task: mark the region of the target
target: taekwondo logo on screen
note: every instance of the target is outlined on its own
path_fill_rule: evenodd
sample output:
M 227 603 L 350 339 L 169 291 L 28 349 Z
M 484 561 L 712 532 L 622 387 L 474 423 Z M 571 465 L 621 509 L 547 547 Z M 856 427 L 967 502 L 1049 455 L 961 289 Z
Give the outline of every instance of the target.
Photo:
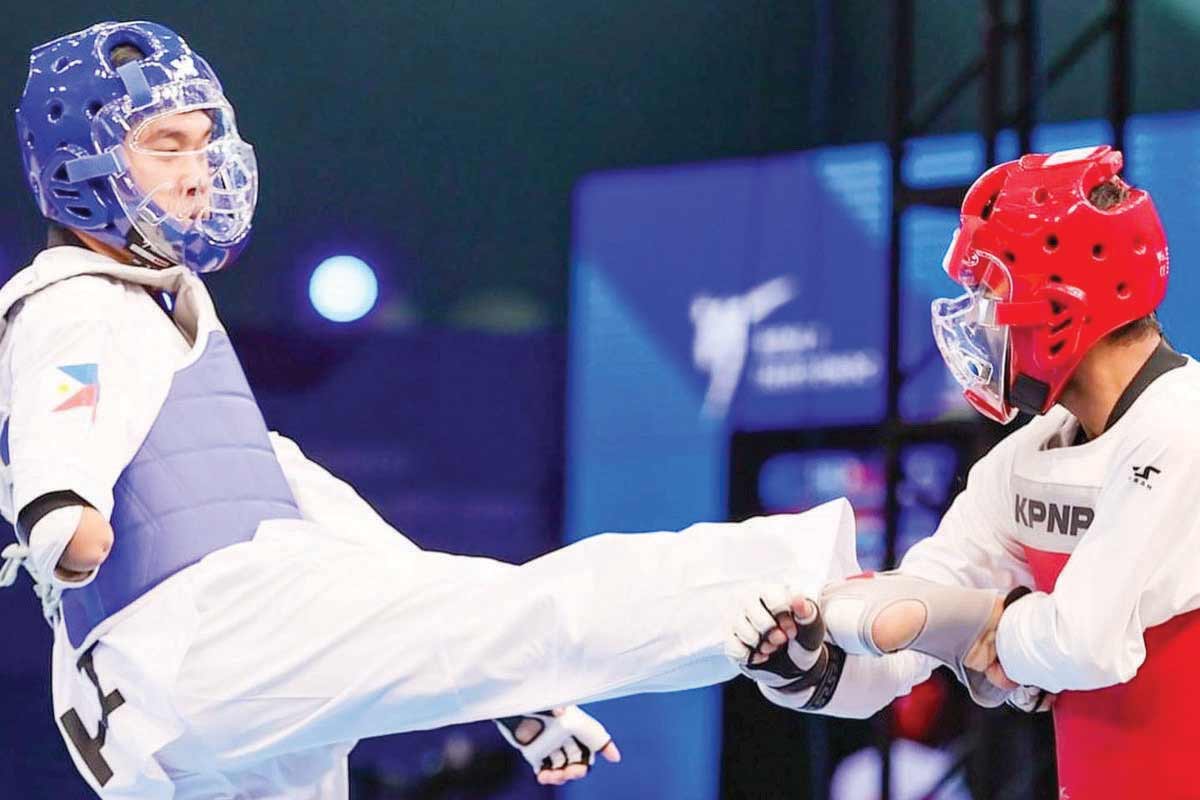
M 777 393 L 812 388 L 840 388 L 864 385 L 874 379 L 881 370 L 878 355 L 870 351 L 832 352 L 828 350 L 831 337 L 826 326 L 818 323 L 796 322 L 763 325 L 769 316 L 796 298 L 798 292 L 792 277 L 781 276 L 753 288 L 743 294 L 723 297 L 699 294 L 691 300 L 690 315 L 694 330 L 692 357 L 695 367 L 710 377 L 702 409 L 707 416 L 722 418 L 727 415 L 746 368 L 747 360 L 751 361 L 750 380 L 756 390 L 766 393 Z

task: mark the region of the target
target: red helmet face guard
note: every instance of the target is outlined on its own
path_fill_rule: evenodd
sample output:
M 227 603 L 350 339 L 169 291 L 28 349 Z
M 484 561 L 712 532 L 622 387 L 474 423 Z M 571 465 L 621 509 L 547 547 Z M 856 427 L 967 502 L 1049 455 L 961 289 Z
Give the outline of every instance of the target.
M 961 222 L 943 262 L 946 273 L 966 290 L 961 297 L 933 302 L 934 336 L 950 371 L 963 387 L 966 398 L 980 412 L 999 422 L 1009 422 L 1019 410 L 1040 414 L 1052 408 L 1082 359 L 1096 342 L 1119 327 L 1153 312 L 1165 294 L 1169 265 L 1165 236 L 1148 193 L 1126 187 L 1116 176 L 1121 166 L 1120 154 L 1103 145 L 1047 155 L 1030 155 L 989 170 L 972 186 L 963 203 Z M 1125 192 L 1124 197 L 1104 211 L 1090 202 L 1089 192 L 1105 182 Z
M 964 396 L 975 409 L 989 418 L 1002 423 L 1010 422 L 1018 411 L 1007 402 L 1006 373 L 1011 334 L 1009 326 L 997 323 L 996 312 L 1000 302 L 1008 301 L 1011 280 L 1002 262 L 990 254 L 974 250 L 964 256 L 957 246 L 957 234 L 946 257 L 947 262 L 953 258 L 969 260 L 969 269 L 963 269 L 965 292 L 957 297 L 936 299 L 932 304 L 931 313 L 935 341 L 947 366 L 964 391 Z

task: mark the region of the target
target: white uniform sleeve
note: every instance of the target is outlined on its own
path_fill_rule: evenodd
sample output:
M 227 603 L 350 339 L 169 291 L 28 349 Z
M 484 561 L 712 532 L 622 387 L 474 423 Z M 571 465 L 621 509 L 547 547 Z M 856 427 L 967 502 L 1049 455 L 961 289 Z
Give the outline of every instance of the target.
M 13 489 L 13 514 L 44 493 L 74 491 L 108 519 L 113 507 L 113 486 L 145 432 L 146 419 L 134 419 L 146 408 L 149 391 L 139 377 L 137 354 L 123 348 L 113 324 L 103 318 L 102 302 L 88 313 L 76 303 L 62 302 L 68 293 L 51 291 L 29 298 L 26 307 L 17 314 L 9 330 L 11 382 L 9 429 L 9 466 Z
M 976 588 L 991 588 L 1003 593 L 1019 585 L 1033 586 L 1033 579 L 1020 544 L 998 528 L 998 521 L 1006 519 L 1009 480 L 1012 456 L 1018 442 L 1010 435 L 970 469 L 966 487 L 955 499 L 933 535 L 912 545 L 898 569 L 905 574 L 945 584 L 953 584 Z
M 1109 473 L 1095 510 L 1095 521 L 1074 550 L 1050 594 L 1036 592 L 1011 605 L 1002 618 L 997 637 L 998 658 L 1011 679 L 1051 691 L 1097 689 L 1132 679 L 1146 657 L 1143 630 L 1200 606 L 1200 495 L 1195 480 L 1200 471 L 1200 433 L 1175 431 L 1142 441 Z M 1136 482 L 1135 470 L 1156 469 L 1148 481 Z
M 412 549 L 419 549 L 410 540 L 390 525 L 349 485 L 306 457 L 295 442 L 272 431 L 269 438 L 289 486 L 304 518 L 336 532 L 340 537 L 360 539 L 371 545 L 397 546 Z

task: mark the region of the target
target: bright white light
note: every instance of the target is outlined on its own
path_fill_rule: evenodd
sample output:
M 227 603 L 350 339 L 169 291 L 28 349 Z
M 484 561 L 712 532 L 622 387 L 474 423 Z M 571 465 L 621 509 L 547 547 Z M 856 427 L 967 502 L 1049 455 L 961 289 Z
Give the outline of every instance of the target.
M 310 279 L 309 292 L 310 299 L 317 312 L 327 319 L 337 322 L 350 322 L 361 318 L 373 308 L 378 297 L 378 283 L 374 272 L 369 265 L 357 257 L 346 255 L 338 255 L 326 259 L 317 266 Z

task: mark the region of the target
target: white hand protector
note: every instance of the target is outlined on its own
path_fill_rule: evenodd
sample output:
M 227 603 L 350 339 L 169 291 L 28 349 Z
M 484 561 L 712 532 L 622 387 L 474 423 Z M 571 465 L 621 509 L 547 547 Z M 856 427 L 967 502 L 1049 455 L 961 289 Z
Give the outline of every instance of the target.
M 1038 713 L 1048 711 L 1052 708 L 1057 698 L 1057 695 L 1036 687 L 1026 686 L 1019 686 L 1011 691 L 1006 701 L 1010 706 L 1027 713 Z
M 581 764 L 590 767 L 594 762 L 596 753 L 612 742 L 612 738 L 602 724 L 576 706 L 500 719 L 496 723 L 505 739 L 518 750 L 536 773 L 548 769 L 560 769 L 573 764 Z
M 733 629 L 726 641 L 726 653 L 742 673 L 768 689 L 792 696 L 788 705 L 814 711 L 825 706 L 833 695 L 841 675 L 845 655 L 841 647 L 825 642 L 825 626 L 815 602 L 809 602 L 813 612 L 807 618 L 799 618 L 792 610 L 793 593 L 785 585 L 774 585 L 761 590 L 752 597 L 735 620 Z M 780 615 L 790 615 L 797 632 L 760 663 L 750 664 L 750 658 L 769 635 L 780 626 Z
M 999 594 L 991 590 L 946 585 L 893 572 L 859 576 L 829 584 L 823 589 L 820 603 L 830 638 L 849 653 L 880 656 L 886 652 L 874 642 L 872 629 L 882 611 L 900 602 L 915 601 L 925 607 L 925 625 L 903 649 L 911 649 L 933 657 L 949 667 L 968 690 L 976 703 L 986 707 L 997 707 L 1007 699 L 1009 691 L 993 685 L 982 672 L 966 668 L 964 661 L 971 649 L 984 633 L 993 619 Z

